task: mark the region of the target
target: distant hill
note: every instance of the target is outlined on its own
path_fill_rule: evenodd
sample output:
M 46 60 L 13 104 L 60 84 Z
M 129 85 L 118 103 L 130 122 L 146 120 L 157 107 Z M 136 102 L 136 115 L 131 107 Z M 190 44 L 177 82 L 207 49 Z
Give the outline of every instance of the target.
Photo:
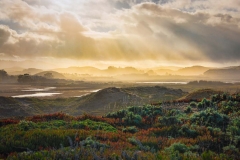
M 227 79 L 239 79 L 240 77 L 240 66 L 232 66 L 234 67 L 230 67 L 218 69 L 211 69 L 205 72 L 204 75 L 207 76 L 217 77 Z
M 63 68 L 59 68 L 52 70 L 60 73 L 68 73 L 75 74 L 73 73 L 82 74 L 93 74 L 101 72 L 101 70 L 97 68 L 88 66 L 84 67 L 73 67 Z
M 20 67 L 13 67 L 9 68 L 5 68 L 4 70 L 8 72 L 7 73 L 10 75 L 15 75 L 28 74 L 33 75 L 35 74 L 43 71 L 42 69 L 32 68 L 27 68 L 27 69 Z
M 205 74 L 203 73 L 210 69 L 209 67 L 197 66 L 193 66 L 191 67 L 187 67 L 180 69 L 179 70 L 175 72 L 175 74 L 180 75 L 198 75 Z
M 18 67 L 11 67 L 9 68 L 4 68 L 5 71 L 11 74 L 13 72 L 19 72 L 25 69 L 26 68 Z
M 160 67 L 149 68 L 155 71 L 156 70 L 165 70 L 163 69 L 169 70 L 176 71 L 182 68 L 183 67 L 169 66 L 158 66 Z
M 27 74 L 25 73 L 33 75 L 43 71 L 44 70 L 33 68 L 27 68 L 29 69 L 24 69 L 22 72 L 23 74 Z
M 19 72 L 12 72 L 13 75 L 28 74 L 33 75 L 37 73 L 41 72 L 44 70 L 33 68 L 27 68 L 29 69 L 25 69 Z
M 87 67 L 78 67 L 60 68 L 55 69 L 52 71 L 56 71 L 60 73 L 68 73 L 75 74 L 73 73 L 80 74 L 86 74 L 94 76 L 111 76 L 127 74 L 136 74 L 141 72 L 137 69 L 133 67 L 123 67 L 125 68 L 109 66 L 107 69 L 100 69 L 93 67 L 85 66 Z
M 122 68 L 120 67 L 116 68 L 118 67 L 109 66 L 107 69 L 103 70 L 103 73 L 106 75 L 112 75 L 110 76 L 114 75 L 118 75 L 131 74 L 136 74 L 141 73 L 139 70 L 133 67 L 126 67 Z
M 166 69 L 157 69 L 153 71 L 159 75 L 163 75 L 172 74 L 174 73 L 174 70 Z
M 58 79 L 65 79 L 65 76 L 57 72 L 53 71 L 44 71 L 36 74 L 35 75 L 39 76 L 43 76 L 47 73 L 52 73 L 53 77 L 53 78 Z
M 84 67 L 76 67 L 60 68 L 54 69 L 52 70 L 60 73 L 77 74 L 82 74 L 82 75 L 86 74 L 94 76 L 110 76 L 129 75 L 136 75 L 148 73 L 146 74 L 151 75 L 166 75 L 173 74 L 171 75 L 191 76 L 201 75 L 205 72 L 212 68 L 201 66 L 195 66 L 182 68 L 178 67 L 170 67 L 172 66 L 166 67 L 160 67 L 145 69 L 142 70 L 134 67 L 120 67 L 110 66 L 106 69 L 100 69 L 93 67 L 88 66 Z

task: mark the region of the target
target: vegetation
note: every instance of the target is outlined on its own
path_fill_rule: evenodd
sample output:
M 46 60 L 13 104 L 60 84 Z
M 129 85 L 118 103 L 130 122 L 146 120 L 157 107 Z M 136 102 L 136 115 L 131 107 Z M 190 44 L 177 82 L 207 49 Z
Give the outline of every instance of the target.
M 197 159 L 238 159 L 240 155 L 240 113 L 239 94 L 232 95 L 226 93 L 222 94 L 211 95 L 211 99 L 203 99 L 198 102 L 188 102 L 182 110 L 169 107 L 163 107 L 164 103 L 158 105 L 132 106 L 119 110 L 115 112 L 111 112 L 101 117 L 93 116 L 85 114 L 78 117 L 74 117 L 63 113 L 59 113 L 29 117 L 20 120 L 16 119 L 5 119 L 0 121 L 0 158 L 15 159 L 114 159 L 133 159 Z

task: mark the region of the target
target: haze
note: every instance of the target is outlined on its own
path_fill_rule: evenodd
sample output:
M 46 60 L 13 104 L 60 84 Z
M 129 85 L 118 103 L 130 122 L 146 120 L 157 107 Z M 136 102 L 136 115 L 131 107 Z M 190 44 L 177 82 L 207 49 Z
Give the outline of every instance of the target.
M 1 68 L 19 67 L 23 66 L 23 68 L 33 67 L 43 69 L 51 69 L 60 67 L 79 66 L 92 66 L 100 68 L 106 68 L 109 66 L 122 67 L 131 66 L 141 68 L 148 68 L 160 66 L 172 66 L 183 67 L 195 65 L 201 65 L 211 67 L 222 67 L 230 65 L 238 65 L 240 60 L 240 4 L 239 0 L 221 0 L 217 1 L 211 0 L 197 0 L 193 1 L 189 0 L 74 0 L 70 1 L 64 0 L 57 1 L 39 0 L 0 0 L 0 52 Z

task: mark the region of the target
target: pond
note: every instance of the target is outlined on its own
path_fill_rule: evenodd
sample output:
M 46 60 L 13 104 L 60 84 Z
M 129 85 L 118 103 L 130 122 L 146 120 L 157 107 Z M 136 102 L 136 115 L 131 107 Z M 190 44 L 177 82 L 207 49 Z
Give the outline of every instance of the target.
M 81 88 L 77 89 L 69 88 L 65 89 L 67 88 L 48 87 L 44 87 L 46 88 L 24 88 L 19 91 L 21 92 L 17 92 L 19 93 L 12 96 L 14 98 L 18 98 L 35 97 L 53 97 L 57 95 L 59 95 L 61 97 L 82 97 L 87 95 L 91 93 L 97 92 L 101 89 L 91 89 Z

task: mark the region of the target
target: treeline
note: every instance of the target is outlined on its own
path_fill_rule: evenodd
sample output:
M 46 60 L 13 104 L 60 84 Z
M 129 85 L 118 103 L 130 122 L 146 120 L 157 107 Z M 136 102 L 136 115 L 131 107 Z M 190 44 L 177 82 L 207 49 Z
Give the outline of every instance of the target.
M 23 75 L 19 75 L 17 79 L 17 82 L 20 83 L 63 83 L 68 81 L 70 80 L 59 79 L 55 79 L 51 77 L 53 77 L 52 75 L 48 76 L 50 74 L 45 74 L 44 76 L 40 76 L 25 74 Z
M 53 75 L 50 72 L 43 75 L 44 76 L 39 76 L 27 74 L 19 75 L 18 76 L 8 75 L 8 73 L 4 70 L 0 70 L 0 83 L 31 83 L 63 83 L 68 82 L 71 80 L 59 79 L 54 79 Z
M 219 81 L 210 81 L 200 80 L 198 81 L 191 81 L 186 84 L 191 85 L 228 85 L 231 83 L 226 83 Z
M 16 82 L 17 78 L 16 76 L 8 75 L 8 73 L 4 70 L 0 70 L 0 83 L 7 83 L 12 82 Z

